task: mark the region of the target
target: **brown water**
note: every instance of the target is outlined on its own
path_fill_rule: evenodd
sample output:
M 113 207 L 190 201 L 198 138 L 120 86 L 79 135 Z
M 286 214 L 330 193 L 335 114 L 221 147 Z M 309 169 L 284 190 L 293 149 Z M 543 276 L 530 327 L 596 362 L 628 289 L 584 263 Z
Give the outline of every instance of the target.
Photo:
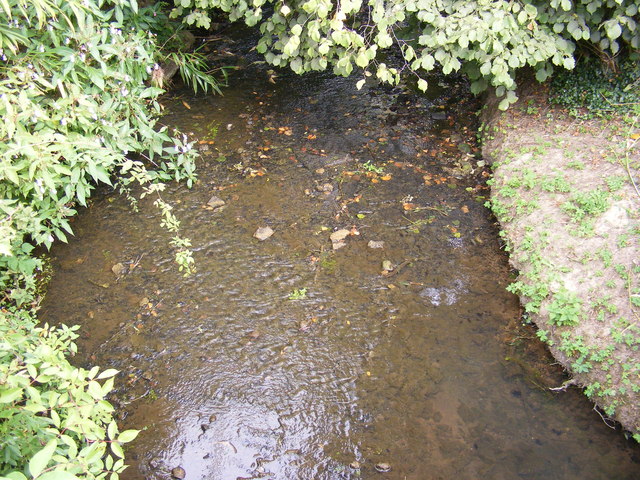
M 236 76 L 222 98 L 182 94 L 167 100 L 165 122 L 191 132 L 204 142 L 218 129 L 214 144 L 204 144 L 198 184 L 191 190 L 174 184 L 163 197 L 174 204 L 185 234 L 192 239 L 198 272 L 182 279 L 173 263 L 168 235 L 160 228 L 158 212 L 145 200 L 137 214 L 118 196 L 103 195 L 74 221 L 76 237 L 52 250 L 55 273 L 41 316 L 46 321 L 83 325 L 78 363 L 120 368 L 118 390 L 112 399 L 126 428 L 146 428 L 127 454 L 132 467 L 122 476 L 125 480 L 169 478 L 172 467 L 184 467 L 187 480 L 270 479 L 640 479 L 640 448 L 605 425 L 578 391 L 553 394 L 546 388 L 562 383 L 560 375 L 530 368 L 531 331 L 509 329 L 519 315 L 518 300 L 505 291 L 510 272 L 489 212 L 483 206 L 482 171 L 461 168 L 460 159 L 477 162 L 459 150 L 473 130 L 473 118 L 458 85 L 446 85 L 429 100 L 395 89 L 354 89 L 353 81 L 322 76 L 268 80 L 267 74 L 259 70 Z M 343 248 L 334 251 L 328 235 L 340 228 L 353 229 Z M 276 233 L 263 243 L 252 237 L 258 227 L 269 225 Z M 110 268 L 119 262 L 137 266 L 117 280 Z M 227 202 L 221 212 L 204 208 L 213 194 Z M 382 275 L 384 260 L 399 268 L 389 275 Z M 366 160 L 384 172 L 367 176 Z M 305 298 L 290 299 L 293 290 L 307 289 Z M 375 471 L 379 462 L 391 465 L 388 474 Z M 370 241 L 384 241 L 384 249 L 369 248 Z

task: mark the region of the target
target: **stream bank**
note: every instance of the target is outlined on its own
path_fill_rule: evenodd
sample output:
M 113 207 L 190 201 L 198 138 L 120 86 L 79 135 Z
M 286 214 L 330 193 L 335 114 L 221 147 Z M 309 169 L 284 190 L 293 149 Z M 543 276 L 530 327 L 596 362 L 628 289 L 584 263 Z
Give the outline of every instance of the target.
M 604 422 L 611 425 L 615 419 L 640 442 L 640 265 L 638 261 L 640 230 L 640 193 L 637 188 L 639 163 L 637 125 L 621 118 L 576 119 L 561 109 L 549 106 L 547 87 L 530 82 L 521 88 L 518 103 L 506 112 L 497 111 L 495 98 L 489 98 L 482 115 L 483 153 L 494 169 L 491 199 L 492 208 L 499 221 L 511 264 L 520 272 L 511 290 L 520 295 L 526 318 L 538 327 L 537 334 L 571 376 L 557 391 L 563 391 L 572 386 L 580 387 L 595 404 Z

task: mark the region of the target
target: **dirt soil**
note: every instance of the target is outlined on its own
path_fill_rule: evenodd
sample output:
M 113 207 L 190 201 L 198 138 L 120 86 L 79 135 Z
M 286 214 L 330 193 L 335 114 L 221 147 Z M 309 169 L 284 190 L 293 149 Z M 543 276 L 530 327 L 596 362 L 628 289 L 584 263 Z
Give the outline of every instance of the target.
M 640 127 L 633 119 L 577 119 L 560 108 L 549 105 L 547 88 L 536 83 L 521 88 L 519 102 L 507 112 L 497 111 L 495 98 L 489 99 L 483 113 L 483 153 L 494 169 L 491 205 L 500 223 L 506 248 L 510 251 L 510 261 L 520 274 L 511 288 L 520 295 L 528 319 L 537 325 L 539 338 L 546 342 L 552 354 L 572 376 L 557 392 L 573 385 L 584 389 L 605 422 L 617 421 L 640 442 L 640 261 L 638 254 L 640 231 L 640 153 L 638 147 Z

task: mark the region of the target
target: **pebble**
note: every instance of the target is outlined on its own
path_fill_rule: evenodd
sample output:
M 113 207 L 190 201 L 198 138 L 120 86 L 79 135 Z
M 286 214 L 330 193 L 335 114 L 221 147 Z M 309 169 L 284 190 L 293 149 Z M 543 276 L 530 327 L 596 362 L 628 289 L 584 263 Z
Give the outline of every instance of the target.
M 258 239 L 259 241 L 263 241 L 269 238 L 274 234 L 274 230 L 267 226 L 268 227 L 261 227 L 257 229 L 253 236 L 253 237 Z
M 316 190 L 320 192 L 329 193 L 333 192 L 334 188 L 332 184 L 328 183 L 324 183 L 326 184 L 316 186 Z
M 372 240 L 368 242 L 368 247 L 372 249 L 380 249 L 384 248 L 384 241 L 376 241 Z
M 330 235 L 330 240 L 333 242 L 338 242 L 343 240 L 350 234 L 350 230 L 346 229 L 341 229 L 334 232 Z
M 176 467 L 171 470 L 171 476 L 179 480 L 183 480 L 186 476 L 186 471 L 181 467 Z
M 215 195 L 211 197 L 207 203 L 208 206 L 214 209 L 217 209 L 224 206 L 227 203 L 219 197 Z
M 391 471 L 391 467 L 390 464 L 382 462 L 375 465 L 376 472 L 377 471 L 383 473 Z
M 121 263 L 116 263 L 111 269 L 114 274 L 119 277 L 127 273 L 128 269 L 126 266 Z
M 332 243 L 334 250 L 344 247 L 347 243 L 343 241 L 347 238 L 346 237 L 350 235 L 351 231 L 347 229 L 341 229 L 334 232 L 330 235 L 330 239 Z

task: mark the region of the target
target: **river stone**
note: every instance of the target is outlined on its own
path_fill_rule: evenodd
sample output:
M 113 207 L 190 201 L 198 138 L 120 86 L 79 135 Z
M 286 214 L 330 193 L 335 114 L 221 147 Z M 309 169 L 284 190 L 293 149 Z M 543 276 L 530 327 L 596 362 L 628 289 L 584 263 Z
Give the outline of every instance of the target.
M 384 248 L 384 241 L 376 241 L 372 240 L 368 242 L 368 247 L 372 249 L 380 249 Z
M 330 235 L 330 240 L 334 243 L 343 241 L 350 233 L 350 230 L 346 229 L 341 229 L 334 232 Z
M 330 235 L 330 241 L 331 239 L 333 250 L 337 250 L 347 245 L 345 241 L 344 241 L 349 234 L 350 236 L 350 230 L 346 229 L 340 229 Z
M 186 476 L 186 471 L 181 467 L 176 467 L 171 470 L 171 476 L 176 479 L 181 480 L 183 480 Z
M 215 196 L 215 195 L 211 197 L 207 203 L 208 206 L 213 208 L 216 209 L 221 207 L 225 205 L 226 202 L 217 196 Z
M 391 471 L 391 467 L 390 464 L 382 462 L 381 463 L 377 463 L 375 466 L 375 469 L 379 472 L 383 473 Z
M 268 227 L 261 227 L 257 229 L 253 236 L 258 239 L 258 240 L 263 241 L 267 239 L 272 236 L 274 232 L 271 228 L 267 226 Z
M 121 263 L 116 263 L 111 269 L 114 274 L 118 277 L 119 277 L 127 273 L 128 269 L 126 266 Z
M 332 184 L 330 183 L 324 183 L 326 184 L 316 186 L 316 190 L 320 192 L 329 193 L 333 192 L 334 188 Z

